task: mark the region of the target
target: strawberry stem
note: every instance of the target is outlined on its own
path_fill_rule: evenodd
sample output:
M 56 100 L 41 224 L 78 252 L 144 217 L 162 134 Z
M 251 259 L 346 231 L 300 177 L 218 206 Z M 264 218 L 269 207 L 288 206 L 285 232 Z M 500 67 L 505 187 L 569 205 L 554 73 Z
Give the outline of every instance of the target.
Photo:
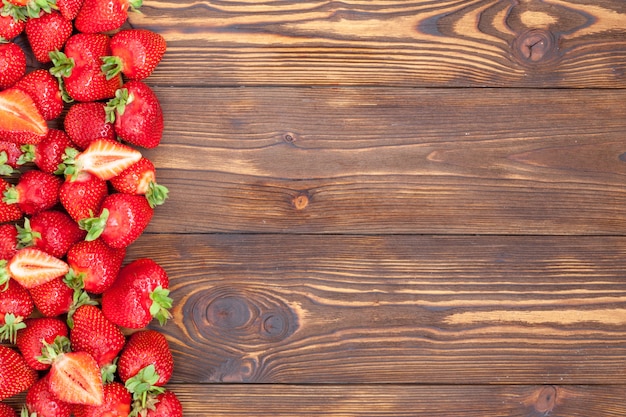
M 155 182 L 150 182 L 148 190 L 145 195 L 151 208 L 155 208 L 158 205 L 162 205 L 168 197 L 169 190 L 164 186 L 160 185 Z
M 51 364 L 56 361 L 57 357 L 58 357 L 65 353 L 70 352 L 71 348 L 70 340 L 64 336 L 57 336 L 52 344 L 47 343 L 46 341 L 42 339 L 42 355 L 35 358 L 40 362 L 46 364 Z
M 109 100 L 105 106 L 106 118 L 107 122 L 114 123 L 117 115 L 123 115 L 125 111 L 126 105 L 133 101 L 133 97 L 129 93 L 127 88 L 121 88 L 115 91 L 115 97 Z
M 8 163 L 8 156 L 6 152 L 7 151 L 1 151 L 0 154 L 0 175 L 4 176 L 8 176 L 16 172 Z
M 4 191 L 2 200 L 7 204 L 14 204 L 18 203 L 19 199 L 19 193 L 17 189 L 14 185 L 11 185 Z
M 7 290 L 9 285 L 10 275 L 7 266 L 7 261 L 5 260 L 0 260 L 0 286 L 4 286 L 3 287 L 0 291 L 5 291 Z
M 17 331 L 26 328 L 26 325 L 23 321 L 23 317 L 19 316 L 16 316 L 12 313 L 7 313 L 4 317 L 5 324 L 0 327 L 0 340 L 7 340 L 14 345 L 16 342 Z
M 18 242 L 18 249 L 35 245 L 35 239 L 41 239 L 41 233 L 32 230 L 29 219 L 26 216 L 24 219 L 24 226 L 15 225 L 18 232 L 17 236 Z
M 53 65 L 49 70 L 51 74 L 60 80 L 61 78 L 70 76 L 75 65 L 75 62 L 73 58 L 68 58 L 63 52 L 57 51 L 53 51 L 48 53 Z
M 101 58 L 103 64 L 101 67 L 102 72 L 106 75 L 106 79 L 109 80 L 115 77 L 122 72 L 123 63 L 120 57 L 116 56 L 105 56 Z
M 20 147 L 22 153 L 17 160 L 17 164 L 22 165 L 26 164 L 27 163 L 33 162 L 35 158 L 36 146 L 32 144 L 25 144 Z
M 98 238 L 103 232 L 106 226 L 107 221 L 109 216 L 109 209 L 104 208 L 101 213 L 99 217 L 92 217 L 83 219 L 79 221 L 79 227 L 83 230 L 87 231 L 87 236 L 85 237 L 85 241 L 92 241 Z
M 150 314 L 159 321 L 160 325 L 165 325 L 168 319 L 172 317 L 169 310 L 172 307 L 173 301 L 169 296 L 170 290 L 166 289 L 159 285 L 159 286 L 154 289 L 152 293 L 150 293 L 150 299 L 153 301 L 150 307 Z

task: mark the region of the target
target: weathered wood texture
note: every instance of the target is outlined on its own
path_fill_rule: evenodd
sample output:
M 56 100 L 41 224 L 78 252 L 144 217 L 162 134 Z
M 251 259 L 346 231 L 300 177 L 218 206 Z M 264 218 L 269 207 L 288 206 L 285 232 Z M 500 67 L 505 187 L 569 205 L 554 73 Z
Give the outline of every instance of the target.
M 173 295 L 175 299 L 174 321 L 164 328 L 176 356 L 175 382 L 353 383 L 497 383 L 518 384 L 625 383 L 626 347 L 623 331 L 626 324 L 626 283 L 622 277 L 626 266 L 626 238 L 521 237 L 252 235 L 147 235 L 129 250 L 129 258 L 145 256 L 158 258 L 171 275 Z
M 159 181 L 171 188 L 171 198 L 152 221 L 151 230 L 175 232 L 395 233 L 546 234 L 623 234 L 626 230 L 626 140 L 626 91 L 574 90 L 461 89 L 331 88 L 310 89 L 274 88 L 219 89 L 155 88 L 166 109 L 166 131 L 162 146 L 149 153 L 159 168 Z
M 153 29 L 164 35 L 169 43 L 167 58 L 151 78 L 156 83 L 184 85 L 345 85 L 583 87 L 626 88 L 626 6 L 622 0 L 550 0 L 538 1 L 496 0 L 449 0 L 436 2 L 425 0 L 363 1 L 234 1 L 150 0 L 142 9 L 144 15 L 130 16 L 134 25 Z

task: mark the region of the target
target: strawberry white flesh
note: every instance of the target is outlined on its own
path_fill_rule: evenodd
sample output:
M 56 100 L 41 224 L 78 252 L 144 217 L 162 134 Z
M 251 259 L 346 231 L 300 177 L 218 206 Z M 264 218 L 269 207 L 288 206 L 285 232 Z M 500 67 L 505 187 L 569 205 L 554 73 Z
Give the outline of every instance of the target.
M 44 284 L 58 277 L 66 274 L 69 270 L 69 265 L 61 259 L 56 258 L 41 250 L 30 247 L 22 249 L 15 254 L 8 263 L 7 267 L 10 277 L 15 280 L 24 287 L 28 289 Z
M 76 164 L 79 169 L 90 173 L 104 180 L 108 180 L 118 175 L 123 171 L 138 161 L 142 156 L 141 152 L 126 145 L 110 140 L 95 140 L 87 148 L 76 157 Z
M 94 358 L 86 352 L 68 352 L 57 357 L 52 366 L 50 372 L 50 390 L 61 400 L 71 404 L 101 405 L 103 401 L 103 385 L 99 368 Z

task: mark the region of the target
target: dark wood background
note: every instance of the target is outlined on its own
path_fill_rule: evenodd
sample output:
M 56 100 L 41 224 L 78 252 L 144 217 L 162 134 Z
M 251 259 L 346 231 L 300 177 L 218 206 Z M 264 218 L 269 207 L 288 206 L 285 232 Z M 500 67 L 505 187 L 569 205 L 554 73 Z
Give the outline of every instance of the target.
M 511 0 L 181 1 L 145 0 L 142 13 L 131 16 L 131 25 L 161 32 L 169 44 L 164 60 L 148 81 L 164 105 L 166 130 L 161 147 L 145 153 L 156 162 L 160 183 L 170 188 L 171 199 L 158 210 L 146 234 L 129 249 L 129 259 L 151 256 L 169 271 L 175 301 L 174 318 L 164 329 L 175 355 L 175 373 L 170 387 L 182 398 L 186 416 L 503 416 L 624 417 L 626 410 L 626 2 L 620 0 Z

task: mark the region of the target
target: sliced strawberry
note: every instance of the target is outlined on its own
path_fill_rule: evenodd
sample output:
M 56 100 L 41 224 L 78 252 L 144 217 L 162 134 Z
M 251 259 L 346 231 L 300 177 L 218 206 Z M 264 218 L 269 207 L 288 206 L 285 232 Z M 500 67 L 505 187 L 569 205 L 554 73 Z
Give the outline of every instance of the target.
M 12 142 L 21 144 L 26 143 L 31 143 L 35 144 L 39 142 L 46 136 L 48 129 L 46 122 L 42 116 L 32 98 L 21 90 L 14 88 L 10 88 L 0 92 L 0 134 L 4 139 Z
M 10 278 L 14 279 L 24 287 L 28 289 L 41 285 L 67 273 L 69 270 L 69 265 L 62 260 L 54 257 L 39 249 L 33 248 L 25 248 L 20 250 L 11 259 L 6 266 Z
M 76 152 L 68 154 L 65 163 L 67 167 L 65 171 L 65 175 L 74 175 L 79 172 L 84 171 L 91 173 L 101 179 L 108 180 L 118 175 L 124 170 L 142 158 L 141 152 L 128 146 L 115 141 L 104 139 L 100 139 L 90 143 L 88 147 L 83 151 L 79 153 Z

